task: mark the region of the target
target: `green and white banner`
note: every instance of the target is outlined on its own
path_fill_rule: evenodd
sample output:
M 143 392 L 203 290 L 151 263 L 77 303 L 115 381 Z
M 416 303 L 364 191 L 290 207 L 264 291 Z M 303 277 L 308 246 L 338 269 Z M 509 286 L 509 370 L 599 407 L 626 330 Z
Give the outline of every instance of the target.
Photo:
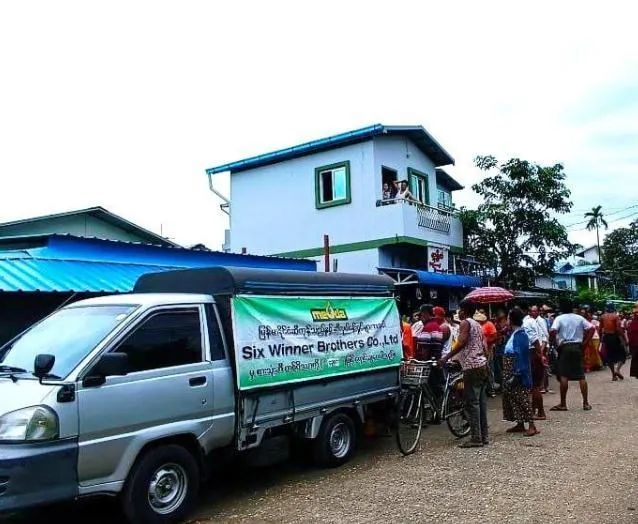
M 316 298 L 274 297 L 241 295 L 233 298 L 233 317 L 238 388 L 243 390 L 379 369 L 399 365 L 402 355 L 399 315 L 393 298 Z

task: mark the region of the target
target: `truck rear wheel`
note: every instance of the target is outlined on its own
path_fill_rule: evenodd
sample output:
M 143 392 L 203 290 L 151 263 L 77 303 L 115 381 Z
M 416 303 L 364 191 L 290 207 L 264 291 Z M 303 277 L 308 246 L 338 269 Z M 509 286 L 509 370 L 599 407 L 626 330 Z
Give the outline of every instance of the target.
M 318 465 L 328 467 L 334 467 L 342 465 L 350 459 L 356 448 L 356 443 L 357 437 L 355 424 L 351 417 L 344 413 L 337 413 L 324 420 L 318 435 L 313 444 L 313 452 L 315 461 Z
M 178 522 L 184 519 L 193 507 L 199 490 L 199 470 L 197 462 L 190 452 L 180 445 L 167 445 L 147 451 L 133 468 L 129 475 L 122 498 L 124 512 L 131 523 L 160 524 Z

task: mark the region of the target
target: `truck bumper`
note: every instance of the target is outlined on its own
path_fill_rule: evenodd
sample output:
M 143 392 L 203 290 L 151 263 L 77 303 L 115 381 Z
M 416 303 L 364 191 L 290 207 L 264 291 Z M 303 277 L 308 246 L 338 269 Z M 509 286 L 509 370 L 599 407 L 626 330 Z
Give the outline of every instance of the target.
M 0 444 L 0 513 L 24 509 L 37 505 L 51 503 L 75 498 L 78 494 L 77 464 L 78 456 L 78 443 L 75 438 L 48 443 L 26 444 Z

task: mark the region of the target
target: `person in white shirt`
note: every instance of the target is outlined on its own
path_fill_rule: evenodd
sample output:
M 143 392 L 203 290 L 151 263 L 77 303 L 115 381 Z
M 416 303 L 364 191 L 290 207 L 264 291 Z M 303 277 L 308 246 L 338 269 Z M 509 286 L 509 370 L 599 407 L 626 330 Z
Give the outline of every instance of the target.
M 562 313 L 555 319 L 550 330 L 550 340 L 556 344 L 559 353 L 558 372 L 560 383 L 560 404 L 552 407 L 550 411 L 567 411 L 566 399 L 569 381 L 578 380 L 583 401 L 583 409 L 587 411 L 592 409 L 588 401 L 588 387 L 584 371 L 584 349 L 592 338 L 595 328 L 583 317 L 573 312 L 573 306 L 570 300 L 562 300 L 560 306 Z
M 538 308 L 535 309 L 536 317 L 530 313 L 528 305 L 524 303 L 519 306 L 525 315 L 523 322 L 523 328 L 528 336 L 530 347 L 532 379 L 532 409 L 534 413 L 534 420 L 546 420 L 542 392 L 545 374 L 545 368 L 543 362 L 543 344 L 544 334 L 542 329 L 538 320 Z
M 549 328 L 546 319 L 541 316 L 541 309 L 536 305 L 531 307 L 530 311 L 530 315 L 537 323 L 538 329 L 537 329 L 541 345 L 541 363 L 543 370 L 543 382 L 540 390 L 541 394 L 545 392 L 549 389 L 548 373 L 549 357 Z
M 408 188 L 408 184 L 407 180 L 402 180 L 400 181 L 395 181 L 394 184 L 396 189 L 395 200 L 399 200 L 416 201 Z

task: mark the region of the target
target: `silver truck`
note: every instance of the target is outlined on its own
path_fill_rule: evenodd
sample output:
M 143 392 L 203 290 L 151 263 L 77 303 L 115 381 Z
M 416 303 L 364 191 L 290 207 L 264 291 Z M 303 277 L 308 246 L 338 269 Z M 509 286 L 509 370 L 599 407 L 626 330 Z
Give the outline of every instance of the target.
M 354 452 L 358 433 L 372 404 L 384 404 L 397 395 L 400 354 L 400 323 L 392 295 L 392 282 L 387 277 L 231 268 L 213 268 L 157 273 L 140 278 L 133 294 L 109 296 L 79 301 L 58 310 L 0 348 L 0 512 L 16 511 L 37 505 L 101 494 L 118 496 L 130 522 L 174 522 L 183 519 L 192 508 L 201 482 L 206 476 L 211 457 L 246 452 L 269 442 L 288 441 L 302 445 L 322 465 L 335 466 L 346 462 Z

